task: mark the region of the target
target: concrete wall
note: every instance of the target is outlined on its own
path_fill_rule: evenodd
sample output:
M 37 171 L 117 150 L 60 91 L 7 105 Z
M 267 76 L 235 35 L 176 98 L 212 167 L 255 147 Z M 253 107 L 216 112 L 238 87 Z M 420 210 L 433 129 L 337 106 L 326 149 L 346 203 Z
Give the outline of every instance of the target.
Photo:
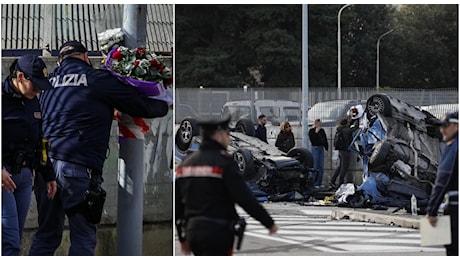
M 143 255 L 163 255 L 167 256 L 173 254 L 172 196 L 173 186 L 172 188 L 173 173 L 170 167 L 173 159 L 173 113 L 171 109 L 165 117 L 151 120 L 150 125 L 151 131 L 145 135 L 144 146 L 144 162 L 145 166 L 144 177 L 143 240 Z M 118 151 L 119 151 L 117 122 L 113 121 L 109 145 L 110 151 L 104 166 L 103 173 L 104 180 L 103 188 L 108 192 L 101 223 L 97 232 L 98 242 L 96 250 L 96 255 L 116 255 L 116 238 L 118 183 Z M 26 222 L 22 245 L 22 255 L 27 255 L 31 242 L 32 237 L 37 227 L 37 213 L 35 199 L 33 195 L 32 202 Z M 69 236 L 67 227 L 61 245 L 55 255 L 67 255 L 69 244 Z M 9 67 L 13 58 L 2 58 L 2 80 L 9 74 Z M 56 67 L 56 57 L 44 57 L 50 72 Z M 97 67 L 101 60 L 100 56 L 92 59 L 93 66 Z

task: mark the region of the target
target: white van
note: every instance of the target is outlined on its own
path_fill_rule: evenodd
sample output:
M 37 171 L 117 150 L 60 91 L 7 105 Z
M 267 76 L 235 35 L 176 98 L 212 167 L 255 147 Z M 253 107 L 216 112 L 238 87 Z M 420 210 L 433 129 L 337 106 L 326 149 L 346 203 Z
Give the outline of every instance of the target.
M 270 125 L 279 126 L 282 121 L 289 121 L 293 125 L 300 125 L 301 117 L 301 104 L 298 102 L 283 100 L 256 100 L 252 102 L 249 100 L 241 100 L 237 101 L 230 101 L 224 104 L 222 110 L 222 116 L 231 116 L 230 126 L 234 126 L 238 120 L 245 118 L 257 123 L 258 117 L 259 115 L 264 114 L 267 118 L 267 126 Z

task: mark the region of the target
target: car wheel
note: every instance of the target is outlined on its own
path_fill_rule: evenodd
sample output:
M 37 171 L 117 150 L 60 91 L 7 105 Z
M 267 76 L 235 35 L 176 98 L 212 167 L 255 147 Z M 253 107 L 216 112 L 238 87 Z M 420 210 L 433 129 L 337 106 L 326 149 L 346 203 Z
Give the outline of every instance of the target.
M 241 175 L 243 176 L 244 180 L 249 181 L 253 178 L 254 178 L 256 171 L 255 172 L 253 157 L 250 151 L 246 149 L 240 149 L 235 152 L 234 151 L 233 157 L 237 164 Z
M 288 151 L 287 156 L 290 157 L 297 159 L 299 161 L 305 166 L 309 168 L 312 168 L 313 166 L 313 157 L 311 153 L 308 149 L 302 148 L 292 148 L 292 149 Z
M 240 132 L 249 136 L 254 136 L 255 134 L 255 130 L 253 122 L 249 119 L 241 119 L 237 121 L 234 131 L 235 130 L 236 132 Z
M 391 116 L 391 107 L 389 99 L 385 95 L 377 94 L 372 96 L 368 99 L 368 100 L 366 104 L 367 111 L 367 115 L 368 119 L 371 119 L 374 115 L 379 114 L 380 114 L 386 117 Z
M 372 154 L 369 159 L 369 168 L 372 169 L 377 167 L 385 163 L 386 161 L 391 148 L 391 144 L 387 142 L 383 141 L 378 141 L 374 146 Z
M 186 152 L 190 147 L 192 143 L 193 137 L 199 135 L 198 120 L 194 118 L 187 118 L 183 119 L 176 133 L 175 139 L 176 145 L 179 151 L 182 152 Z

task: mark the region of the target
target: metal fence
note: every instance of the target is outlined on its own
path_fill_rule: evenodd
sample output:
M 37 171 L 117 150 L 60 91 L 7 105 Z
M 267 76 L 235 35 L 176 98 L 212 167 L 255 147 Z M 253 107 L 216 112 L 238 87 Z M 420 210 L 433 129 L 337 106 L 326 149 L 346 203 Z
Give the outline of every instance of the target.
M 302 102 L 302 92 L 300 88 L 281 88 L 259 89 L 228 88 L 224 89 L 220 88 L 216 89 L 210 88 L 198 89 L 200 88 L 177 88 L 175 91 L 175 122 L 180 123 L 181 119 L 187 116 L 219 116 L 223 105 L 228 101 L 243 100 L 259 100 L 263 99 L 286 100 Z M 378 93 L 384 93 L 400 100 L 419 107 L 440 104 L 459 104 L 458 96 L 459 92 L 458 89 L 437 89 L 433 90 L 421 89 L 395 89 L 387 90 L 383 89 L 378 92 L 375 88 L 342 88 L 340 95 L 342 100 L 349 99 L 357 99 L 366 100 L 372 95 Z M 319 102 L 339 99 L 339 94 L 336 88 L 309 88 L 308 93 L 308 106 L 310 107 Z

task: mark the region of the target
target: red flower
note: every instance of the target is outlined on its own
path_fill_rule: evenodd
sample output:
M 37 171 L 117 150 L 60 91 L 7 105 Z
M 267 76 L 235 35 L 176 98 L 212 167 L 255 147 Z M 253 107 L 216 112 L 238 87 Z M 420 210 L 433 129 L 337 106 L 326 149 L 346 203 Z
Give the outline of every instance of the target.
M 133 63 L 134 67 L 138 67 L 140 62 L 137 60 L 136 59 Z
M 168 86 L 169 85 L 172 85 L 173 83 L 173 78 L 171 77 L 172 78 L 168 78 L 166 82 Z
M 144 57 L 145 57 L 145 50 L 142 48 L 137 48 L 135 52 L 136 58 L 141 59 Z
M 159 65 L 161 64 L 155 59 L 154 59 L 150 61 L 150 63 L 153 67 L 158 68 L 158 64 Z
M 119 50 L 115 51 L 112 55 L 112 58 L 119 61 L 119 60 L 123 59 L 123 55 L 121 50 Z
M 155 59 L 154 59 L 150 61 L 150 64 L 155 68 L 161 73 L 165 68 L 166 67 L 161 64 Z

